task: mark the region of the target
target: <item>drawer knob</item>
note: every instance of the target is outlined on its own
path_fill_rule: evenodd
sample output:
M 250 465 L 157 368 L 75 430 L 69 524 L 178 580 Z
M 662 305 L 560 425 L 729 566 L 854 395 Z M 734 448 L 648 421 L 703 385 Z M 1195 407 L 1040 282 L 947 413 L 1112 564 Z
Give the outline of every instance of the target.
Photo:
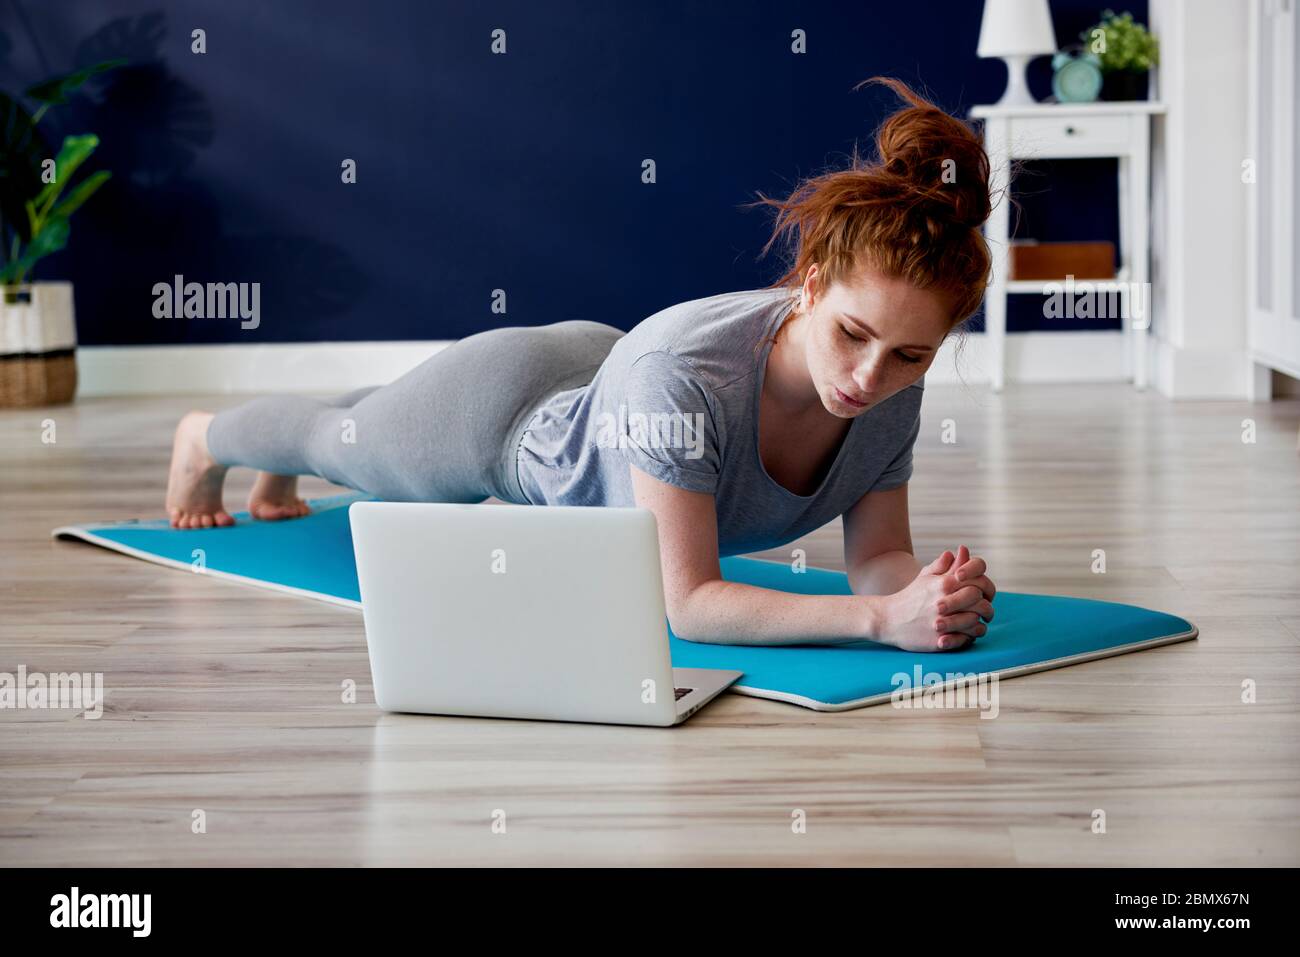
M 1068 135 L 1074 135 L 1076 132 L 1076 128 L 1073 126 L 1065 126 L 1065 133 Z

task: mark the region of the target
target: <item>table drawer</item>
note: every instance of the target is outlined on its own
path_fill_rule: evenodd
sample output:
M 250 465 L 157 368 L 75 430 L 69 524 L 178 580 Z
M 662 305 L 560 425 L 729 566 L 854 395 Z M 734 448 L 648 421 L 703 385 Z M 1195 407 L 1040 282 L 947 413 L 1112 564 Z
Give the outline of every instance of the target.
M 1014 118 L 1010 124 L 1013 148 L 1017 156 L 1086 155 L 1090 154 L 1107 155 L 1129 152 L 1132 135 L 1132 118 L 1127 116 L 1076 116 L 1052 117 Z M 1147 121 L 1145 115 L 1138 120 Z

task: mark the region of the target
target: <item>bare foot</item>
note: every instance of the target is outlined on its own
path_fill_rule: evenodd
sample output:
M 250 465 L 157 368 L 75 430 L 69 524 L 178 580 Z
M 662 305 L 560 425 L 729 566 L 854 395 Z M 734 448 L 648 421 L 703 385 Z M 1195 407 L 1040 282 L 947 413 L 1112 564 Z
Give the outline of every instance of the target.
M 297 476 L 287 476 L 261 472 L 258 476 L 250 496 L 248 508 L 250 515 L 256 519 L 273 521 L 301 517 L 310 513 L 310 508 L 297 494 Z
M 216 463 L 206 445 L 206 431 L 213 414 L 194 410 L 184 416 L 176 429 L 166 497 L 166 508 L 172 527 L 197 529 L 233 525 L 235 519 L 225 511 L 222 502 L 222 487 L 227 468 Z

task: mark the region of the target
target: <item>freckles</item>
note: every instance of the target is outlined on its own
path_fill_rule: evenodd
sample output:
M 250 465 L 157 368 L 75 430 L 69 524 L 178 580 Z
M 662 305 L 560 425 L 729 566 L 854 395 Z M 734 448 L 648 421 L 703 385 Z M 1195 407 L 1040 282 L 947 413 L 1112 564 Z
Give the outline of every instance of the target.
M 851 344 L 837 344 L 835 351 L 835 366 L 845 374 L 852 374 L 858 364 L 858 357 Z

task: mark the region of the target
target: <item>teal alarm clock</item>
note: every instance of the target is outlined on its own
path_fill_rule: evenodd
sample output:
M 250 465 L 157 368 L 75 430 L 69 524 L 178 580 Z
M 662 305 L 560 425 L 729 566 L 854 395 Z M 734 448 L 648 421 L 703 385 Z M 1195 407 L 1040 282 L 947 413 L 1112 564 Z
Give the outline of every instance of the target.
M 1054 56 L 1052 62 L 1053 71 L 1052 88 L 1058 103 L 1089 103 L 1097 99 L 1102 87 L 1102 75 L 1100 61 L 1093 53 L 1061 51 Z

